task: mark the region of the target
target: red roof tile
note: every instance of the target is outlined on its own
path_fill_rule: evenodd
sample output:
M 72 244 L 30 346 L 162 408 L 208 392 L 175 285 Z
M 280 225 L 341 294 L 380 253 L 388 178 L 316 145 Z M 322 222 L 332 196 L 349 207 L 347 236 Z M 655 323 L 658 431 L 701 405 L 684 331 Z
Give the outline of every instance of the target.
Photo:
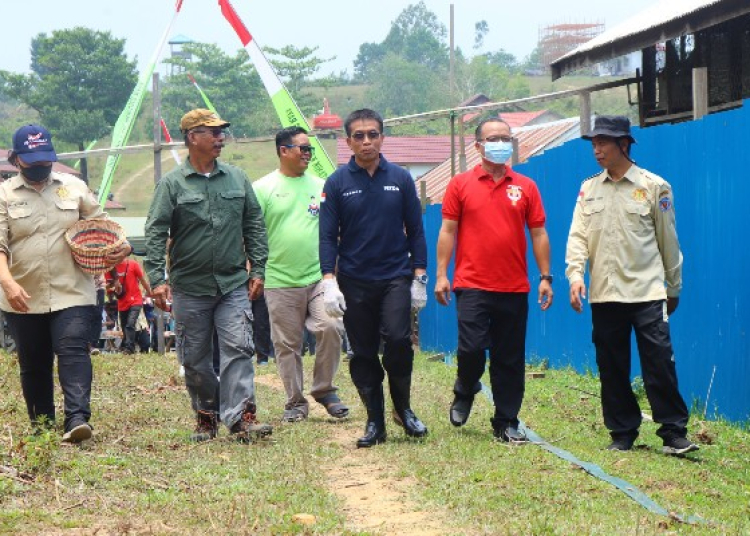
M 542 111 L 522 112 L 504 112 L 499 114 L 499 117 L 508 124 L 513 129 L 526 125 L 538 117 L 547 112 L 547 110 L 540 110 Z
M 450 136 L 426 136 L 416 137 L 386 136 L 381 149 L 382 153 L 388 161 L 400 165 L 421 163 L 426 164 L 438 164 L 450 156 L 451 150 L 451 141 Z M 348 162 L 352 154 L 344 138 L 337 138 L 337 165 L 342 165 Z M 466 144 L 473 141 L 473 136 L 465 136 Z M 455 143 L 461 143 L 457 137 Z

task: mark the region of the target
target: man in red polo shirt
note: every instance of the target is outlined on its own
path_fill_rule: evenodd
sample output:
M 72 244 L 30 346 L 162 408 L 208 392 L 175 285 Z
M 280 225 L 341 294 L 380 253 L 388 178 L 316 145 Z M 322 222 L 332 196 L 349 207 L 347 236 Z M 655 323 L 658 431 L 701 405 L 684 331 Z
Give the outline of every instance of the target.
M 480 379 L 485 369 L 486 349 L 490 356 L 490 379 L 496 412 L 491 421 L 495 438 L 507 442 L 526 442 L 525 432 L 519 430 L 518 417 L 525 389 L 525 343 L 530 285 L 527 270 L 525 228 L 529 228 L 534 256 L 541 274 L 537 298 L 543 311 L 552 305 L 549 239 L 545 227 L 545 213 L 539 191 L 532 180 L 514 171 L 505 164 L 512 154 L 513 144 L 509 125 L 498 118 L 488 118 L 477 126 L 475 147 L 482 157 L 482 162 L 471 170 L 455 176 L 449 183 L 443 201 L 443 219 L 437 245 L 437 278 L 435 293 L 438 303 L 448 305 L 451 287 L 446 273 L 455 243 L 456 247 L 455 274 L 453 288 L 456 295 L 458 324 L 457 377 L 454 387 L 455 397 L 450 409 L 450 421 L 455 426 L 463 426 L 468 419 L 475 395 L 481 388 Z

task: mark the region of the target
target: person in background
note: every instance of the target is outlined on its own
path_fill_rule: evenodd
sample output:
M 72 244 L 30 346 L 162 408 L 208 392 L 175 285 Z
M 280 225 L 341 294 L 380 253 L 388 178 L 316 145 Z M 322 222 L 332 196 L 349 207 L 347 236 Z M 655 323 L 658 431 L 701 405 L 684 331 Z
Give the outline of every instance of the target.
M 411 394 L 414 353 L 411 341 L 411 313 L 426 306 L 426 276 L 427 251 L 422 221 L 422 211 L 412 177 L 406 170 L 387 161 L 380 152 L 384 137 L 382 116 L 373 110 L 361 109 L 351 113 L 345 121 L 346 141 L 353 154 L 348 164 L 338 168 L 326 181 L 320 205 L 320 260 L 326 311 L 333 317 L 342 318 L 354 354 L 350 361 L 350 375 L 368 412 L 365 433 L 357 442 L 357 447 L 370 447 L 386 441 L 383 381 L 387 372 L 395 420 L 409 437 L 425 437 L 429 431 L 411 408 Z M 381 337 L 384 341 L 382 365 L 378 353 Z
M 286 391 L 283 419 L 290 423 L 308 418 L 309 403 L 304 393 L 304 372 L 302 356 L 303 332 L 308 331 L 315 337 L 317 349 L 310 393 L 314 400 L 325 407 L 330 416 L 340 419 L 348 415 L 349 409 L 340 399 L 333 381 L 340 362 L 340 339 L 335 320 L 326 314 L 318 248 L 320 206 L 324 181 L 307 172 L 313 150 L 306 132 L 302 127 L 289 127 L 277 132 L 275 139 L 279 168 L 253 184 L 265 219 L 269 240 L 269 259 L 267 264 L 265 293 L 271 325 L 271 337 L 274 344 L 277 367 Z
M 103 274 L 94 275 L 94 280 L 96 291 L 96 301 L 94 318 L 91 325 L 90 345 L 91 349 L 91 355 L 97 355 L 101 352 L 99 347 L 101 334 L 104 328 L 104 324 L 102 320 L 104 312 L 104 307 L 106 292 L 106 281 Z
M 90 399 L 93 373 L 90 355 L 91 332 L 96 316 L 96 292 L 93 277 L 77 267 L 64 236 L 67 230 L 79 220 L 107 217 L 84 182 L 73 176 L 52 171 L 53 164 L 57 159 L 50 132 L 42 126 L 31 124 L 19 128 L 14 134 L 8 161 L 19 170 L 19 174 L 0 184 L 0 286 L 0 308 L 4 311 L 17 348 L 22 390 L 30 420 L 34 426 L 50 426 L 56 422 L 53 372 L 56 355 L 59 380 L 63 392 L 64 424 L 63 442 L 77 443 L 92 438 Z M 117 264 L 133 251 L 129 243 L 125 243 L 107 257 L 110 264 Z
M 176 344 L 185 372 L 185 381 L 197 422 L 192 441 L 204 441 L 217 437 L 219 417 L 234 438 L 243 442 L 272 434 L 272 426 L 258 421 L 255 391 L 250 300 L 262 294 L 268 249 L 263 215 L 249 180 L 243 171 L 218 159 L 224 146 L 225 129 L 230 124 L 208 109 L 195 109 L 182 116 L 180 127 L 189 155 L 185 161 L 162 178 L 157 185 L 146 223 L 146 270 L 153 287 L 152 295 L 156 306 L 165 311 L 172 302 L 176 333 Z M 220 360 L 220 382 L 216 377 L 212 364 L 213 330 L 217 331 Z M 165 251 L 169 255 L 170 264 L 167 282 Z
M 267 365 L 270 357 L 276 357 L 271 338 L 270 320 L 265 295 L 262 295 L 251 301 L 253 317 L 253 337 L 256 353 L 256 361 L 258 365 Z
M 136 347 L 136 326 L 143 307 L 143 296 L 141 286 L 147 295 L 151 295 L 151 288 L 139 263 L 131 259 L 126 259 L 104 275 L 117 298 L 120 325 L 123 333 L 122 353 L 127 355 L 135 353 Z
M 635 140 L 631 134 L 629 118 L 621 116 L 596 116 L 593 130 L 582 138 L 591 141 L 594 156 L 603 170 L 582 183 L 575 207 L 566 250 L 566 275 L 570 283 L 570 303 L 575 311 L 582 312 L 587 290 L 584 280 L 584 270 L 588 261 L 593 337 L 600 379 L 603 418 L 612 440 L 607 449 L 617 451 L 630 451 L 639 433 L 642 415 L 631 385 L 631 332 L 635 332 L 646 394 L 651 406 L 654 421 L 660 424 L 657 434 L 662 440 L 664 454 L 683 455 L 699 448 L 687 438 L 688 409 L 679 391 L 674 354 L 670 335 L 669 318 L 676 311 L 682 286 L 682 255 L 677 235 L 673 191 L 669 183 L 662 178 L 636 165 L 630 155 Z

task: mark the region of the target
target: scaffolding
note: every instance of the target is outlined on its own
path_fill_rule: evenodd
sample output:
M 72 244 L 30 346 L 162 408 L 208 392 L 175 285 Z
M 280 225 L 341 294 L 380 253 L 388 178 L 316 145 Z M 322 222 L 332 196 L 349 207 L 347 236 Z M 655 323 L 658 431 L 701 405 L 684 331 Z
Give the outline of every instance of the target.
M 604 21 L 588 23 L 569 23 L 550 25 L 539 28 L 539 36 L 538 45 L 542 67 L 548 72 L 552 62 L 580 45 L 589 41 L 605 31 Z

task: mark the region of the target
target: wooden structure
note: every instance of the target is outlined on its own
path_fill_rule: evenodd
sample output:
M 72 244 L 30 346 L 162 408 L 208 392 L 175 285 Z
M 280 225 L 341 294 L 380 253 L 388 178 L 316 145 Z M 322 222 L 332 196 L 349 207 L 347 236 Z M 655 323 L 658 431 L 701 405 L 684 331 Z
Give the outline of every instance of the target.
M 551 66 L 553 80 L 573 71 L 635 51 L 641 51 L 643 70 L 638 76 L 637 93 L 638 115 L 641 126 L 696 119 L 706 114 L 741 106 L 743 98 L 750 98 L 750 3 L 745 0 L 696 0 L 676 6 L 671 3 L 658 4 L 554 61 Z

